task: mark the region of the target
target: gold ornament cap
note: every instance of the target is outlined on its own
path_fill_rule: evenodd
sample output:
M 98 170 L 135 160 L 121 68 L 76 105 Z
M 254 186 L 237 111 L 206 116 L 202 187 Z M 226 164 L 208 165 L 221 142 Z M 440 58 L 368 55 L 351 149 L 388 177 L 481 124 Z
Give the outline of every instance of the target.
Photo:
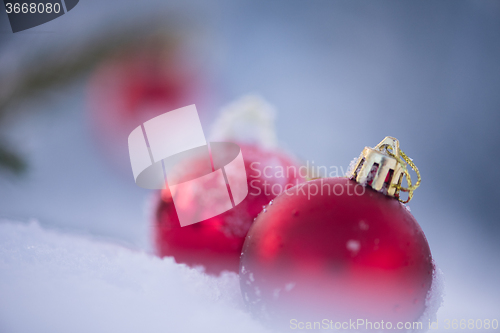
M 397 198 L 400 202 L 405 203 L 409 202 L 413 196 L 413 191 L 420 185 L 421 179 L 419 171 L 413 162 L 404 152 L 400 150 L 399 142 L 395 137 L 386 136 L 375 148 L 365 147 L 350 173 L 348 177 L 354 180 L 358 183 L 369 187 L 386 195 Z M 407 166 L 408 165 L 416 172 L 418 180 L 413 186 Z M 400 191 L 408 193 L 408 199 L 403 201 L 400 197 Z M 406 176 L 408 187 L 402 187 L 402 180 Z

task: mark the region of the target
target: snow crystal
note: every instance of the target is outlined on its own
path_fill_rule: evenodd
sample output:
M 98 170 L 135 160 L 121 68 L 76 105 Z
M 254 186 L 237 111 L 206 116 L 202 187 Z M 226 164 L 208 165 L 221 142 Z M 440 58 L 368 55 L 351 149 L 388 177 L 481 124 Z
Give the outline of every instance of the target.
M 437 313 L 443 302 L 444 294 L 444 275 L 433 260 L 434 269 L 432 283 L 427 295 L 425 302 L 425 311 L 421 316 L 418 321 L 423 323 L 423 329 L 412 331 L 415 332 L 424 332 L 428 331 L 428 322 L 435 322 L 437 317 Z
M 354 169 L 359 158 L 359 156 L 354 158 L 353 158 L 350 163 L 347 169 L 345 176 L 347 176 L 351 175 L 354 171 Z
M 361 220 L 359 222 L 359 227 L 361 230 L 365 230 L 363 231 L 369 230 L 369 226 L 365 221 Z
M 359 241 L 357 240 L 348 240 L 346 244 L 346 247 L 351 253 L 353 255 L 357 254 L 360 249 L 361 246 Z

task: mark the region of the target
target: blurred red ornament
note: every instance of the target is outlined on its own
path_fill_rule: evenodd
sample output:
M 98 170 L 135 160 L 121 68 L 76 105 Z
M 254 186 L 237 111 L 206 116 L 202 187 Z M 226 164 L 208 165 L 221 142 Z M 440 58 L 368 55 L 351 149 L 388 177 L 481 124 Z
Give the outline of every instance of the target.
M 96 69 L 89 82 L 89 107 L 91 124 L 96 135 L 100 147 L 105 149 L 108 157 L 113 160 L 118 160 L 121 165 L 127 165 L 128 153 L 126 144 L 128 136 L 133 129 L 146 121 L 166 112 L 191 104 L 204 96 L 204 92 L 199 75 L 195 75 L 194 65 L 188 61 L 182 56 L 179 45 L 166 38 L 152 38 L 145 41 L 116 54 L 105 61 Z
M 173 256 L 178 263 L 183 263 L 193 266 L 200 265 L 204 266 L 207 273 L 217 274 L 225 270 L 238 272 L 239 258 L 245 237 L 253 221 L 265 205 L 284 189 L 295 185 L 303 180 L 299 174 L 278 173 L 288 167 L 298 168 L 296 162 L 284 152 L 276 150 L 267 150 L 259 146 L 239 143 L 245 164 L 249 192 L 246 198 L 234 208 L 224 213 L 198 223 L 183 227 L 180 225 L 169 189 L 161 191 L 161 199 L 156 209 L 156 220 L 154 224 L 154 235 L 157 252 L 161 256 Z M 196 161 L 192 161 L 191 165 L 196 165 Z
M 434 267 L 428 243 L 418 223 L 403 204 L 397 200 L 347 178 L 326 178 L 313 180 L 292 188 L 278 196 L 258 217 L 248 234 L 243 248 L 240 267 L 240 285 L 245 303 L 256 316 L 282 327 L 290 327 L 290 319 L 294 318 L 302 322 L 322 321 L 325 317 L 335 322 L 361 319 L 369 322 L 391 321 L 391 330 L 395 328 L 397 322 L 413 322 L 420 318 L 426 308 L 426 300 L 432 283 Z M 377 179 L 368 179 L 371 186 Z M 370 161 L 362 159 L 366 165 Z

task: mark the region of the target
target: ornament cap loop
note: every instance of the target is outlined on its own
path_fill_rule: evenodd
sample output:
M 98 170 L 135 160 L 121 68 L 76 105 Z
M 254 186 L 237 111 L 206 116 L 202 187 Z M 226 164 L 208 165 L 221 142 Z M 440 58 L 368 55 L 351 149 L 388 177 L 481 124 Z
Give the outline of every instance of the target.
M 399 142 L 395 137 L 386 136 L 375 148 L 365 147 L 350 174 L 348 177 L 363 185 L 367 186 L 386 195 L 397 198 L 401 202 L 406 203 L 410 201 L 413 195 L 413 191 L 420 185 L 421 178 L 418 170 L 410 158 L 399 149 Z M 408 163 L 417 174 L 418 179 L 414 186 L 412 185 L 411 178 L 407 168 Z M 400 191 L 408 192 L 408 198 L 405 202 L 399 198 Z M 407 189 L 401 186 L 404 176 L 406 176 L 408 184 Z
M 399 156 L 400 154 L 399 144 L 399 140 L 393 137 L 387 136 L 376 146 L 372 149 L 383 151 L 382 150 L 388 148 L 386 147 L 391 147 L 394 155 Z

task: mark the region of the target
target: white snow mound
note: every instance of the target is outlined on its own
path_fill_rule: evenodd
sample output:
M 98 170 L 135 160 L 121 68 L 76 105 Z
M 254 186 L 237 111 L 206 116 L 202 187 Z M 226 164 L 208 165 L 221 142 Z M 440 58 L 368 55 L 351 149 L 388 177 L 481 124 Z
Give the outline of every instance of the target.
M 74 333 L 145 332 L 150 333 L 183 332 L 246 333 L 269 332 L 245 310 L 240 291 L 238 277 L 235 273 L 224 273 L 219 277 L 208 276 L 200 269 L 194 269 L 175 263 L 172 258 L 161 259 L 143 252 L 134 251 L 118 245 L 94 240 L 84 237 L 44 229 L 35 221 L 28 224 L 0 221 L 0 333 L 45 333 Z M 436 268 L 433 284 L 427 300 L 428 309 L 421 319 L 424 324 L 429 320 L 433 321 L 442 299 L 442 273 Z
M 275 123 L 276 112 L 273 106 L 258 95 L 246 95 L 222 109 L 220 114 L 212 126 L 211 132 L 210 141 L 223 141 L 227 140 L 241 142 L 251 144 L 257 144 L 266 148 L 273 148 L 277 146 L 277 140 L 275 127 Z
M 26 332 L 76 333 L 143 332 L 151 333 L 182 332 L 264 332 L 268 331 L 245 312 L 241 298 L 237 273 L 226 273 L 217 278 L 208 276 L 201 271 L 177 264 L 171 258 L 163 259 L 116 245 L 96 241 L 82 237 L 45 230 L 36 222 L 25 224 L 0 221 L 0 329 L 1 333 Z

